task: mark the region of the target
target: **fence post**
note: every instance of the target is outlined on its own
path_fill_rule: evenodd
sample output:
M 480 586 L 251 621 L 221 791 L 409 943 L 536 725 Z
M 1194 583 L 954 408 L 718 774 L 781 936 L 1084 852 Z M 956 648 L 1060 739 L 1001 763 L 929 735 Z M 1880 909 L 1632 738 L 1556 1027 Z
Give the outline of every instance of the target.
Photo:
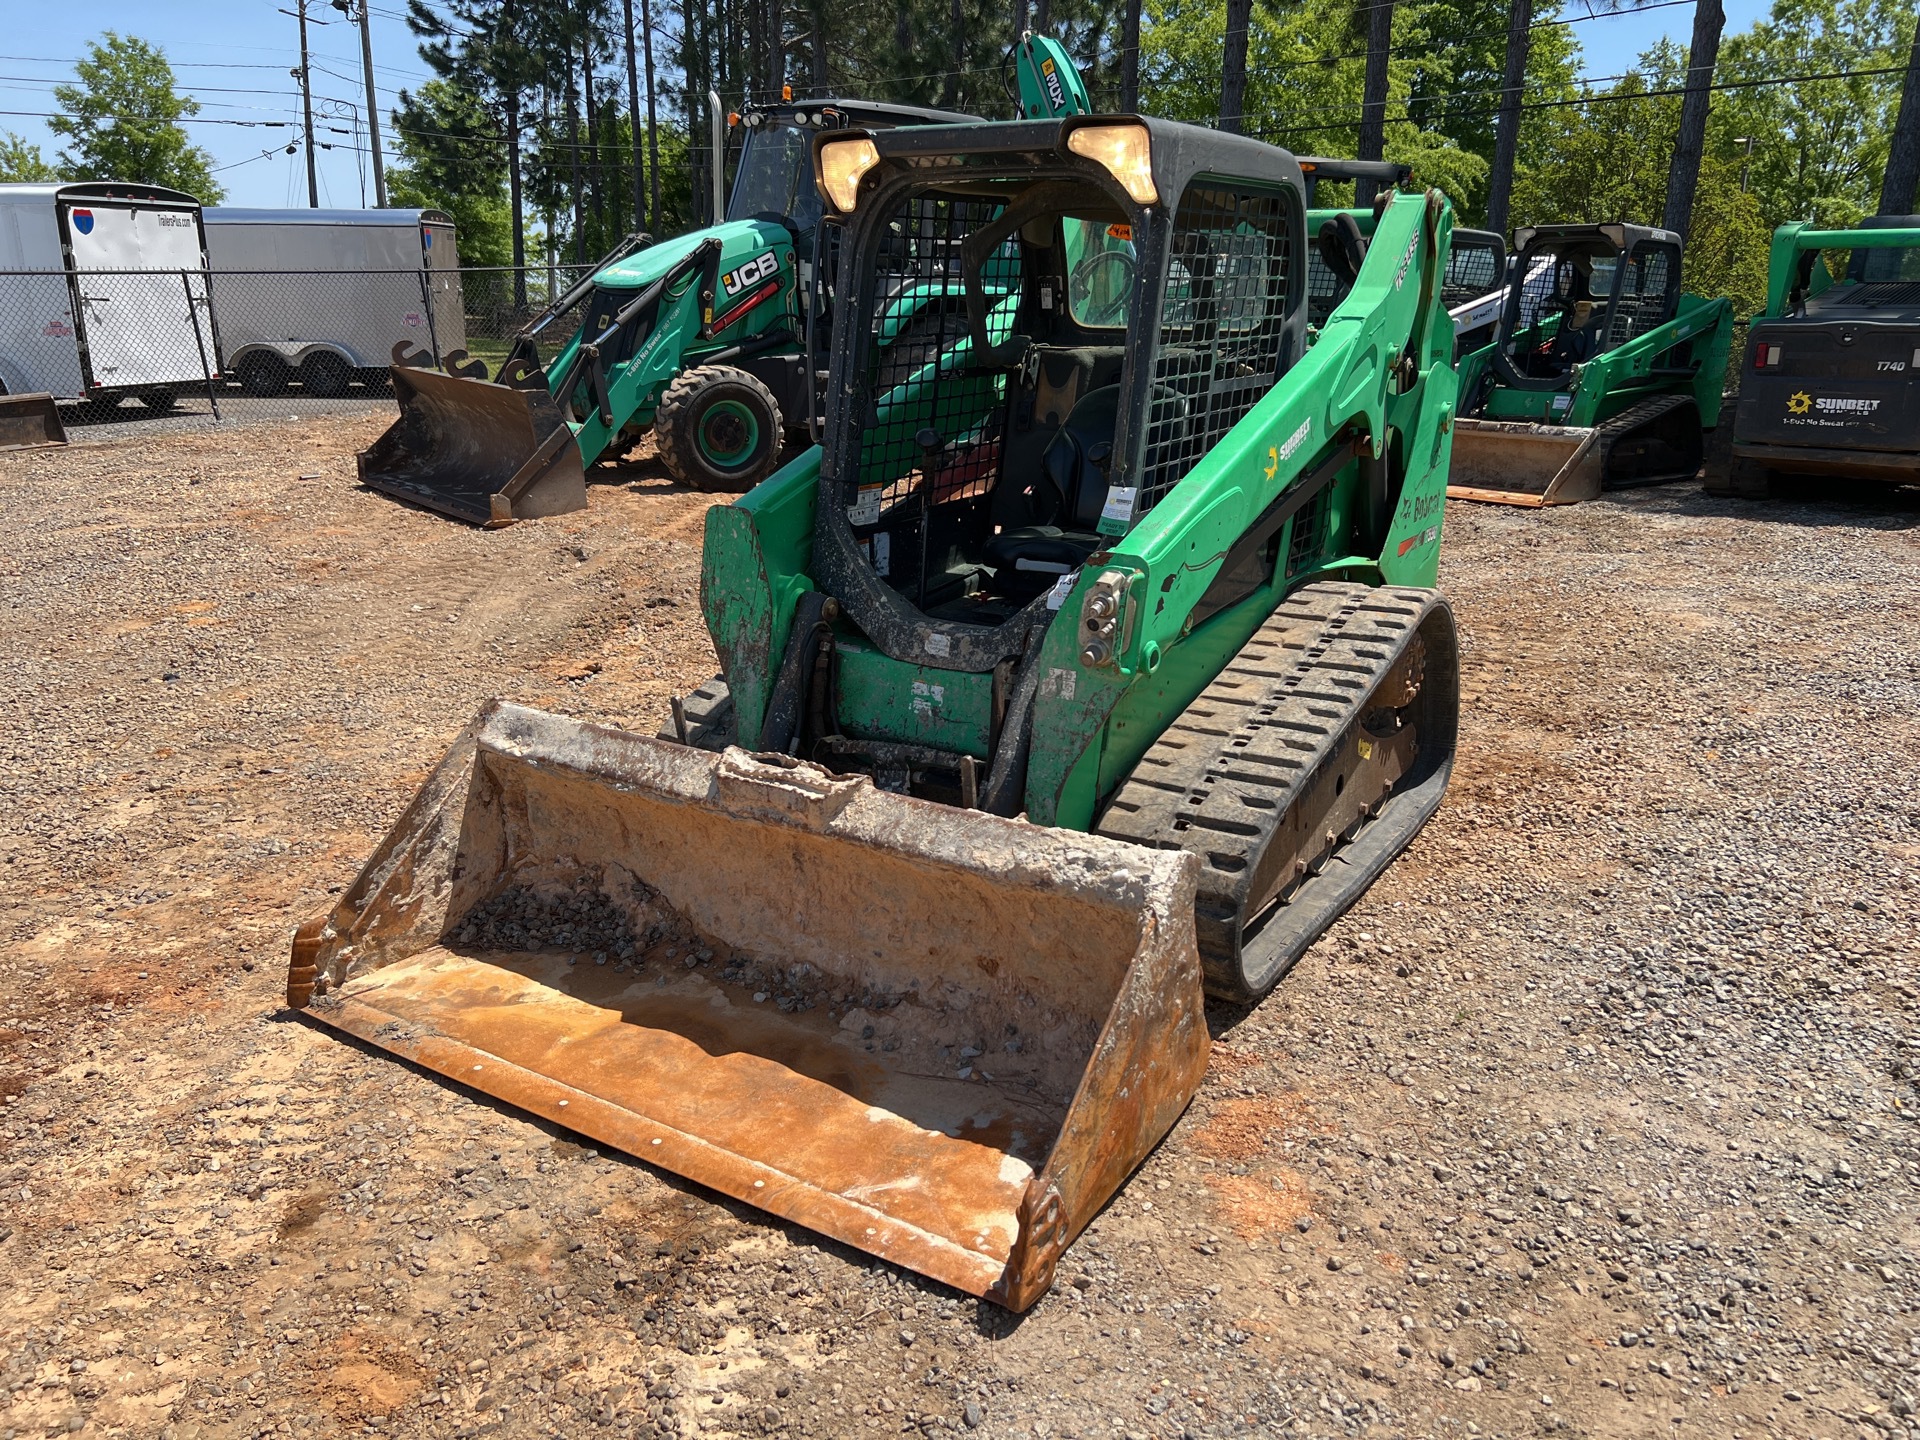
M 421 294 L 429 335 L 429 342 L 435 366 L 440 367 L 443 363 L 437 339 L 437 330 L 434 313 L 434 306 L 429 277 L 430 271 L 423 266 L 419 272 Z
M 217 425 L 222 422 L 212 370 L 208 360 L 208 350 L 201 328 L 188 270 L 183 269 L 180 273 L 202 365 L 210 407 Z M 211 308 L 210 272 L 202 272 L 207 278 L 207 297 Z

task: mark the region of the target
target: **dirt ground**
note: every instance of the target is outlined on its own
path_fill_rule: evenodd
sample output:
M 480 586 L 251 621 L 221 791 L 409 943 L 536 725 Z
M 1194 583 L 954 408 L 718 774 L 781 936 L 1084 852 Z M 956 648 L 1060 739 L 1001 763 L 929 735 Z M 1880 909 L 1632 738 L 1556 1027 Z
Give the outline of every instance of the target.
M 670 698 L 713 673 L 696 594 L 704 506 L 646 464 L 597 471 L 587 513 L 480 533 L 358 489 L 351 460 L 378 420 L 339 416 L 0 457 L 0 588 L 10 632 L 0 670 L 0 1436 L 833 1436 L 969 1430 L 988 1437 L 1920 1435 L 1920 503 L 1874 492 L 1738 506 L 1681 486 L 1548 513 L 1450 506 L 1443 577 L 1466 635 L 1464 730 L 1449 800 L 1411 850 L 1257 1010 L 1212 1012 L 1213 1066 L 1192 1110 L 1065 1259 L 1054 1293 L 1019 1319 L 614 1155 L 292 1016 L 281 1003 L 289 929 L 342 888 L 458 728 L 494 694 L 652 732 Z

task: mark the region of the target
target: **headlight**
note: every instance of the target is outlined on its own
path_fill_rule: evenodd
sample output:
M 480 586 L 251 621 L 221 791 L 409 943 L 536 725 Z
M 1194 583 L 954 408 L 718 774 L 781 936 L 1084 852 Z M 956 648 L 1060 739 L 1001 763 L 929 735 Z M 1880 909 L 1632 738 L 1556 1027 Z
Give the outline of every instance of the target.
M 859 138 L 830 142 L 821 148 L 819 156 L 821 183 L 830 201 L 840 213 L 852 213 L 856 207 L 859 183 L 864 174 L 879 163 L 877 148 L 870 138 Z
M 1096 161 L 1112 174 L 1136 203 L 1149 206 L 1159 199 L 1152 174 L 1150 136 L 1146 127 L 1135 123 L 1079 126 L 1068 134 L 1068 148 L 1074 153 Z

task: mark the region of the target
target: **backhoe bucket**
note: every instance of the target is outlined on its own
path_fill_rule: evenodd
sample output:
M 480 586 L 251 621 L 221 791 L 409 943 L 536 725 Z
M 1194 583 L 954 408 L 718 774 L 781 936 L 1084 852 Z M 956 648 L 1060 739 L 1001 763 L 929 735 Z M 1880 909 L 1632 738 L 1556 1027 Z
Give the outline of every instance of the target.
M 783 757 L 707 752 L 495 702 L 458 741 L 335 909 L 302 926 L 294 939 L 288 1002 L 322 1021 L 542 1117 L 850 1245 L 1018 1311 L 1047 1291 L 1058 1256 L 1180 1115 L 1204 1074 L 1208 1043 L 1193 923 L 1197 859 L 897 796 Z
M 583 460 L 563 411 L 545 389 L 523 389 L 397 364 L 389 368 L 401 415 L 357 460 L 362 484 L 453 517 L 489 527 L 584 509 L 587 504 Z
M 1557 426 L 1527 422 L 1459 419 L 1454 422 L 1454 442 L 1447 496 L 1453 498 L 1534 507 L 1590 500 L 1600 496 L 1604 475 L 1604 456 L 1597 442 L 1601 433 L 1598 427 Z
M 67 438 L 53 395 L 44 393 L 9 395 L 0 393 L 0 450 L 65 445 Z

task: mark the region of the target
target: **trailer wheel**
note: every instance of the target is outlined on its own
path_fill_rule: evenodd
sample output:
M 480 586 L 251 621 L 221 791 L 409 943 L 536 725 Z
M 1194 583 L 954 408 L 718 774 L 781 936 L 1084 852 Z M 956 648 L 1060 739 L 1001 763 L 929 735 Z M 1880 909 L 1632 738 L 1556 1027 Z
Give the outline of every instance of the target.
M 290 375 L 290 368 L 282 358 L 267 351 L 253 351 L 240 358 L 234 369 L 244 394 L 257 397 L 269 397 L 283 393 Z
M 670 476 L 698 491 L 744 494 L 771 473 L 778 461 L 784 429 L 780 409 L 771 391 L 755 376 L 730 366 L 705 366 L 685 371 L 668 386 L 656 413 L 655 425 L 659 454 Z
M 162 414 L 172 411 L 178 406 L 180 397 L 177 392 L 170 390 L 146 390 L 138 393 L 137 397 L 144 408 L 153 413 Z
M 301 363 L 299 375 L 303 390 L 309 396 L 323 398 L 338 398 L 346 394 L 353 369 L 339 356 L 329 351 L 317 351 L 307 356 Z

